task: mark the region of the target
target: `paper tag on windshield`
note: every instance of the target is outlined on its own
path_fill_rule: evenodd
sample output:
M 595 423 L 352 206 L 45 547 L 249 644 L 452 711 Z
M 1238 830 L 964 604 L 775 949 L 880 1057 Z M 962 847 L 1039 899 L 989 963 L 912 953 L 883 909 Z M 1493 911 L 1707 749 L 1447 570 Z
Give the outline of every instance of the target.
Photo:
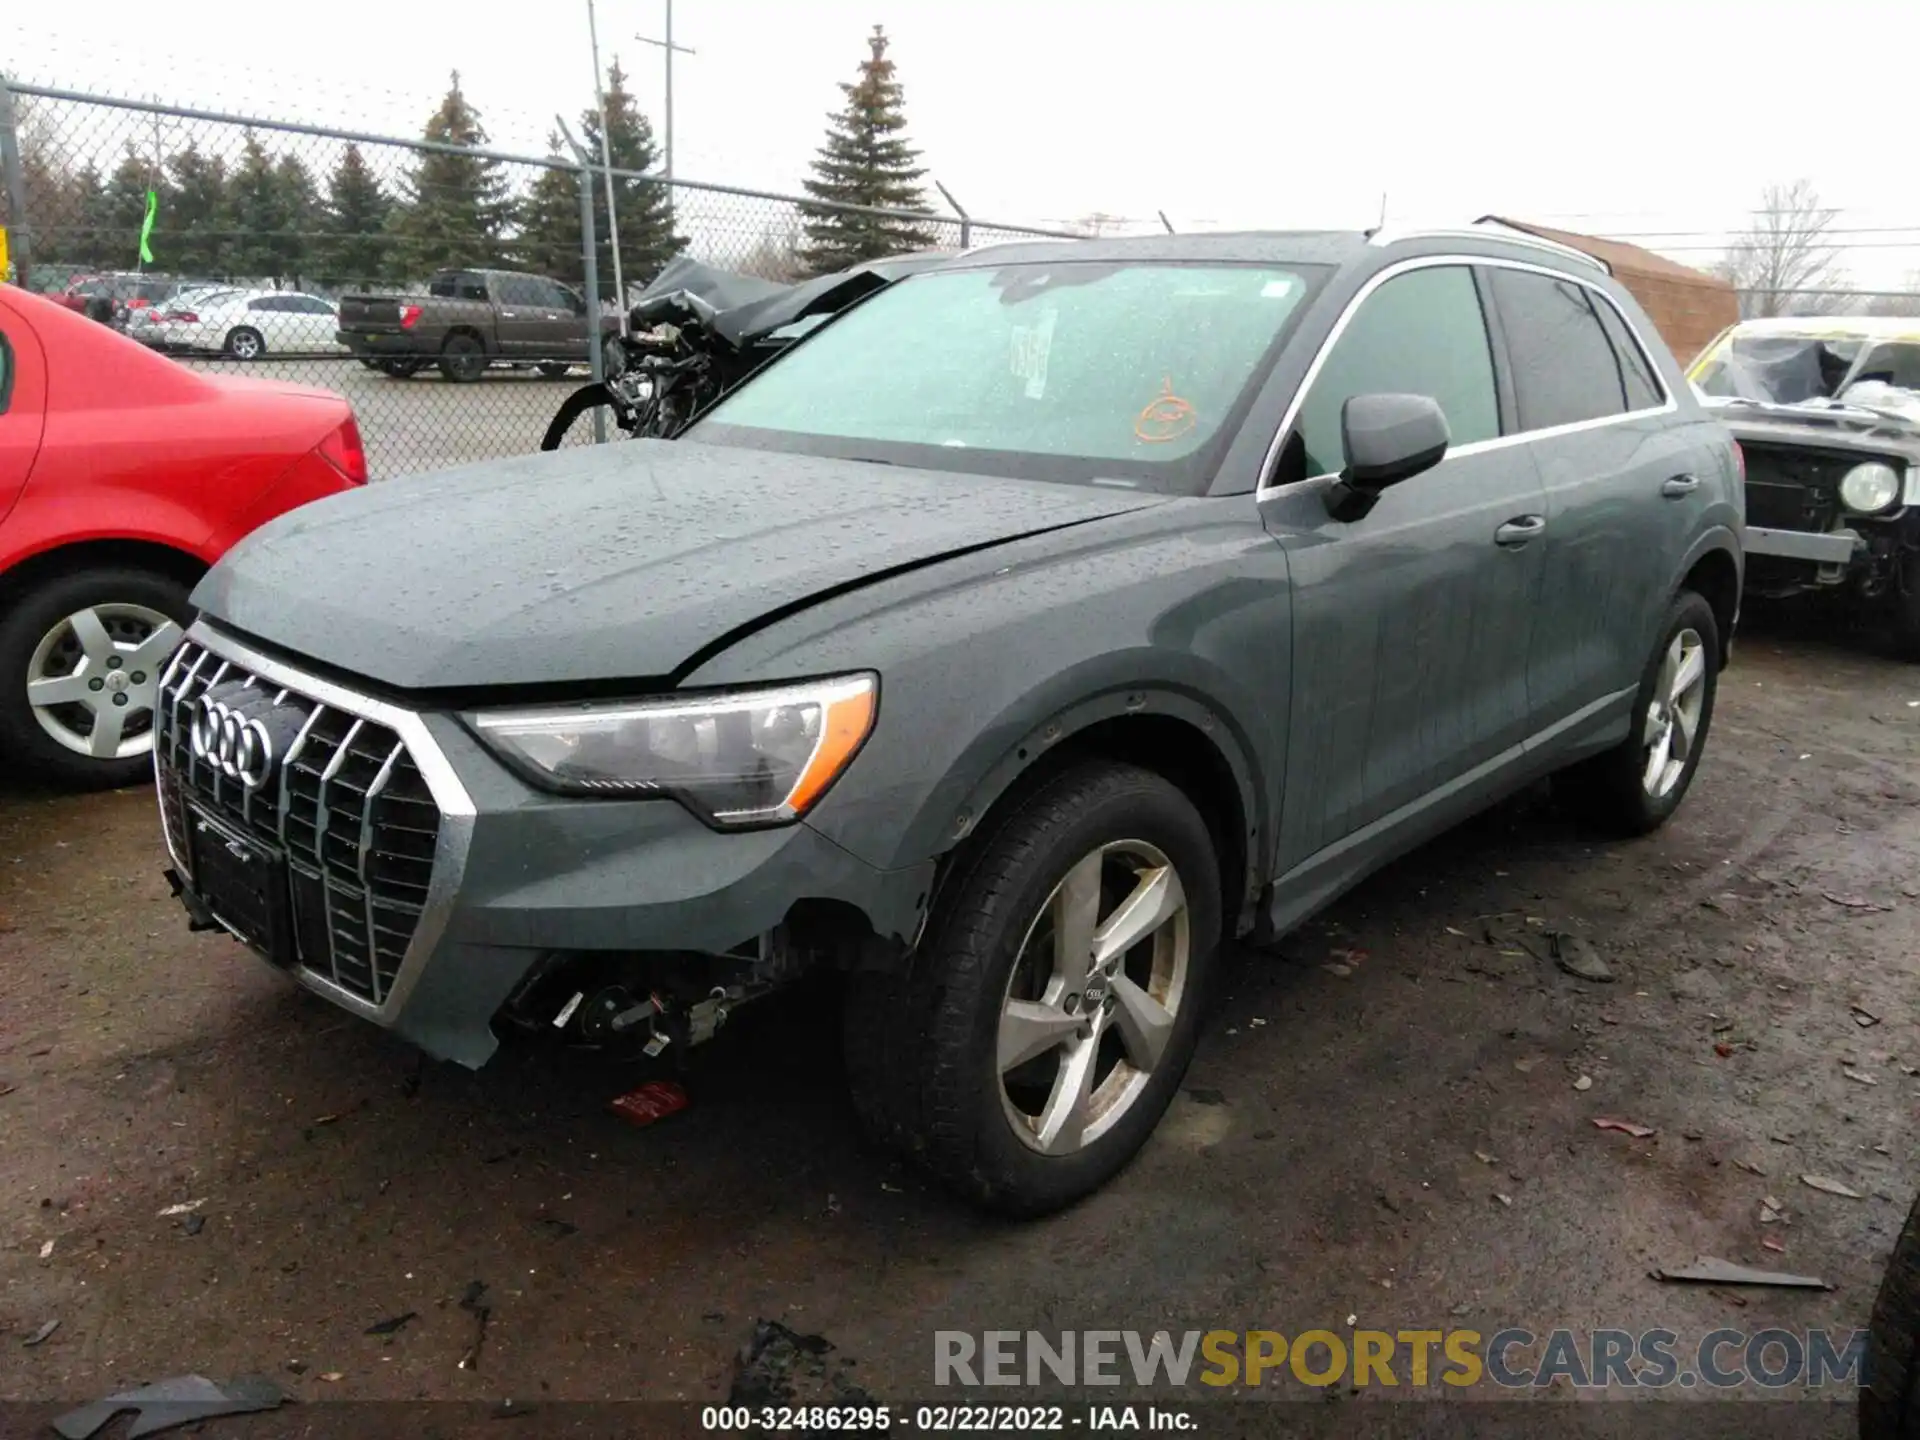
M 1037 401 L 1044 398 L 1051 344 L 1057 317 L 1057 309 L 1048 308 L 1034 326 L 1014 326 L 1010 338 L 1010 370 L 1014 376 L 1025 381 L 1025 397 Z
M 1260 292 L 1262 298 L 1288 298 L 1294 293 L 1295 283 L 1291 278 L 1281 278 L 1267 281 Z

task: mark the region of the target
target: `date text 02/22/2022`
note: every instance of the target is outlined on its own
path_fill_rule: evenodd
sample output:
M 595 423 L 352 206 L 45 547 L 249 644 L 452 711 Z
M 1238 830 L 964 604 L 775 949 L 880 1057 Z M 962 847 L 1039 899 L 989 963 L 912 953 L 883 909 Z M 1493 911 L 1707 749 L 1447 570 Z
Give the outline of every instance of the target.
M 1191 1432 L 1197 1427 L 1191 1414 L 1183 1409 L 1147 1405 L 1115 1404 L 1074 1407 L 1055 1405 L 1020 1406 L 962 1405 L 903 1407 L 877 1406 L 840 1407 L 833 1406 L 705 1407 L 701 1413 L 702 1428 L 710 1431 L 818 1433 L 822 1431 L 883 1432 L 896 1428 L 927 1433 L 1008 1433 L 1151 1430 L 1161 1432 Z

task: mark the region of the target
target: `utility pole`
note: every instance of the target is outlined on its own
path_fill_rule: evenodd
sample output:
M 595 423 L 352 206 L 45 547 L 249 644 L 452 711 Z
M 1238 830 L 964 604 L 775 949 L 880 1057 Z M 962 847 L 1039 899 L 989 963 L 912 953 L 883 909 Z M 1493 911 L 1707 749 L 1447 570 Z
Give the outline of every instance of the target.
M 643 43 L 658 47 L 664 51 L 665 78 L 663 123 L 664 136 L 662 178 L 670 182 L 674 174 L 673 159 L 673 86 L 674 54 L 681 53 L 690 55 L 698 53 L 687 47 L 676 45 L 673 39 L 673 0 L 664 0 L 665 12 L 664 40 L 642 35 L 635 37 Z
M 621 329 L 625 331 L 626 300 L 619 245 L 614 183 L 611 164 L 609 130 L 597 41 L 597 27 L 594 0 L 587 0 L 594 78 L 594 90 L 600 126 L 600 148 L 608 209 L 609 230 L 617 312 L 622 316 Z M 596 318 L 598 313 L 599 298 L 596 293 L 594 300 Z

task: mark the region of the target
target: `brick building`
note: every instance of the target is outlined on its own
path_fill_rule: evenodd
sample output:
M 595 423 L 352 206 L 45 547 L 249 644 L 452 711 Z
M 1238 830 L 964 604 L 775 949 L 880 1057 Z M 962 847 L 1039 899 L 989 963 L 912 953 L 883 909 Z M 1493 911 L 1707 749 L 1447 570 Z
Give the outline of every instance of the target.
M 1554 229 L 1501 216 L 1481 216 L 1481 225 L 1502 226 L 1571 247 L 1606 262 L 1616 279 L 1640 302 L 1681 364 L 1686 367 L 1719 332 L 1740 319 L 1738 296 L 1733 286 L 1724 279 L 1688 267 L 1636 245 Z

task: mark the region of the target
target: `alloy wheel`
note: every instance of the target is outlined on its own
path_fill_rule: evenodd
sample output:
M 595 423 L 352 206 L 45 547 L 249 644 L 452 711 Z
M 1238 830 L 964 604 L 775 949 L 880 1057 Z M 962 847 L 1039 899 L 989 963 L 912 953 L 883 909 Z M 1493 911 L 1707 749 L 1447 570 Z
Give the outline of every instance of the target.
M 1163 851 L 1141 840 L 1122 840 L 1104 845 L 1072 866 L 1030 925 L 1012 969 L 998 1024 L 996 1059 L 1003 1113 L 1021 1142 L 1046 1155 L 1068 1155 L 1096 1142 L 1137 1102 L 1166 1052 L 1180 1006 L 1187 997 L 1191 955 L 1191 925 L 1186 893 L 1179 874 Z
M 1706 695 L 1706 653 L 1702 637 L 1692 628 L 1683 628 L 1671 640 L 1656 680 L 1654 697 L 1648 709 L 1644 734 L 1647 751 L 1642 783 L 1647 794 L 1657 799 L 1668 795 L 1679 782 L 1694 754 Z
M 152 750 L 153 716 L 161 672 L 184 632 L 169 616 L 141 604 L 109 603 L 87 607 L 62 618 L 41 639 L 30 658 L 26 680 L 27 696 L 35 718 L 45 733 L 70 752 L 100 760 L 127 759 Z

